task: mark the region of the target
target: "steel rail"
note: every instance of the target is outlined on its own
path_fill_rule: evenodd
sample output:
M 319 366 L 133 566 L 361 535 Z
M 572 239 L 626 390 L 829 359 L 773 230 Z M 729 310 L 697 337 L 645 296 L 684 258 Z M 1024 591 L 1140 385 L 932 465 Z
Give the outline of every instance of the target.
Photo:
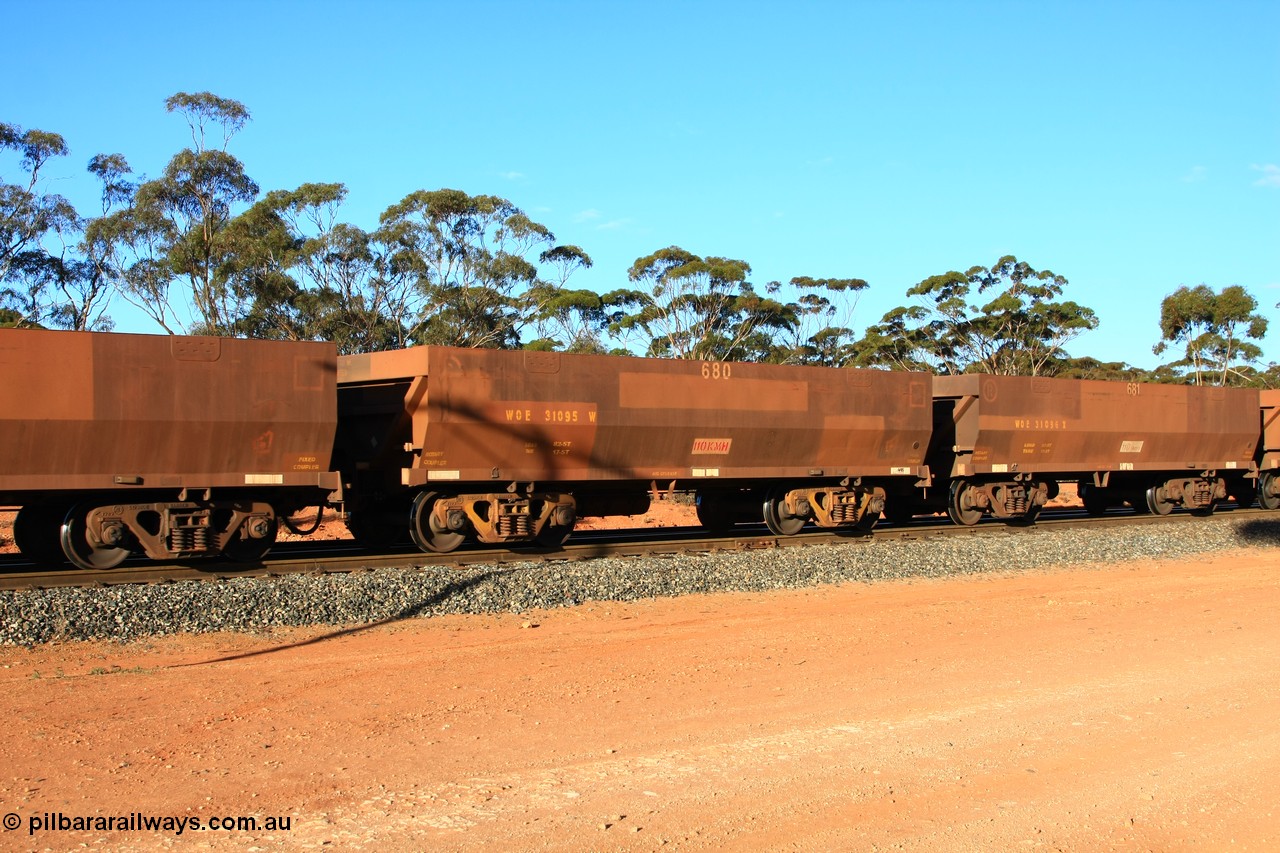
M 165 564 L 135 558 L 114 569 L 89 572 L 67 566 L 54 569 L 40 568 L 18 555 L 0 556 L 0 591 L 65 587 L 97 587 L 199 580 L 208 581 L 270 577 L 298 573 L 345 573 L 404 567 L 452 569 L 534 562 L 562 562 L 608 557 L 635 557 L 822 546 L 897 539 L 914 540 L 955 536 L 1009 537 L 1066 529 L 1202 523 L 1208 519 L 1180 511 L 1168 515 L 1136 514 L 1119 507 L 1102 517 L 1090 517 L 1080 508 L 1064 507 L 1045 511 L 1033 525 L 1018 525 L 991 519 L 970 527 L 957 526 L 941 516 L 918 517 L 909 524 L 879 526 L 870 531 L 827 531 L 810 528 L 794 536 L 776 536 L 761 525 L 742 525 L 731 535 L 709 536 L 699 527 L 649 528 L 581 531 L 560 548 L 499 548 L 476 546 L 445 554 L 425 553 L 411 548 L 377 555 L 360 549 L 350 540 L 299 541 L 280 543 L 261 563 L 242 566 L 224 561 L 193 561 Z M 1277 519 L 1274 511 L 1226 505 L 1211 517 Z

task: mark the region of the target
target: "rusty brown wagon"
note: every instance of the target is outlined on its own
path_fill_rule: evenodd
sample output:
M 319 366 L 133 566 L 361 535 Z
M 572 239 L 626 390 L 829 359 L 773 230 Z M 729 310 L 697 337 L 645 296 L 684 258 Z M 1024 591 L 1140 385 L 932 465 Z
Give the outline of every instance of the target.
M 299 509 L 324 503 L 340 484 L 330 462 L 336 422 L 335 396 L 336 350 L 331 344 L 252 341 L 219 338 L 0 329 L 0 505 L 20 505 L 13 536 L 23 554 L 42 564 L 66 559 L 84 569 L 111 568 L 139 550 L 155 560 L 220 555 L 243 561 L 259 560 L 275 540 L 279 519 Z
M 1257 458 L 1258 470 L 1256 497 L 1261 506 L 1270 510 L 1280 509 L 1280 390 L 1264 390 L 1259 393 L 1260 414 L 1260 433 Z
M 408 350 L 341 357 L 338 370 L 339 434 L 335 452 L 349 498 L 349 526 L 359 541 L 375 547 L 408 537 L 423 550 L 450 551 L 471 536 L 485 543 L 563 542 L 578 517 L 642 513 L 654 492 L 696 491 L 699 519 L 710 529 L 724 529 L 745 516 L 764 521 L 777 535 L 793 534 L 805 526 L 869 528 L 880 515 L 887 489 L 912 487 L 928 474 L 922 466 L 930 429 L 930 375 L 924 374 L 422 346 Z
M 1059 481 L 1078 481 L 1084 508 L 1095 516 L 1126 502 L 1137 511 L 1166 514 L 1179 507 L 1206 514 L 1231 492 L 1243 492 L 1253 476 L 1253 459 L 1258 441 L 1258 390 L 1246 389 L 985 375 L 961 375 L 934 378 L 934 433 L 926 460 L 937 481 L 926 497 L 889 509 L 890 517 L 944 509 L 957 524 L 974 524 L 986 514 L 1008 520 L 1033 521 L 1043 504 L 1056 495 Z

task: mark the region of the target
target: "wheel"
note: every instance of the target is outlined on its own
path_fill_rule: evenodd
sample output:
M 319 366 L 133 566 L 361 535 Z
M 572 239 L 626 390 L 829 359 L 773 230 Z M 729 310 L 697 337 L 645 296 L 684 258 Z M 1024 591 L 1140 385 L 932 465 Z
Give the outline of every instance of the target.
M 275 543 L 279 526 L 278 517 L 273 513 L 267 519 L 251 519 L 245 522 L 237 533 L 228 541 L 223 550 L 222 556 L 231 561 L 241 563 L 259 563 Z M 254 523 L 264 525 L 259 532 L 265 534 L 258 538 L 245 537 L 241 534 L 249 532 L 244 528 Z
M 432 511 L 437 501 L 442 497 L 438 494 L 431 492 L 421 492 L 414 499 L 410 513 L 410 535 L 415 545 L 425 552 L 447 553 L 457 549 L 466 539 L 465 533 L 451 530 L 439 524 Z
M 948 515 L 955 524 L 966 526 L 976 525 L 983 515 L 983 510 L 979 507 L 974 507 L 971 502 L 971 496 L 972 487 L 966 482 L 962 480 L 956 480 L 951 483 L 947 510 Z
M 90 504 L 84 504 L 73 508 L 68 512 L 60 528 L 60 540 L 63 552 L 69 561 L 77 567 L 89 571 L 107 570 L 117 567 L 129 556 L 130 552 L 128 548 L 97 542 L 90 537 L 87 520 L 89 515 L 96 507 Z
M 696 495 L 695 510 L 700 525 L 708 532 L 719 535 L 728 534 L 732 529 L 736 521 L 736 514 L 723 497 L 700 492 Z
M 796 535 L 804 526 L 807 520 L 801 516 L 795 516 L 788 513 L 785 503 L 785 491 L 780 489 L 772 492 L 765 500 L 763 506 L 763 520 L 770 531 L 776 535 L 785 536 Z
M 1086 484 L 1080 487 L 1079 495 L 1084 509 L 1089 516 L 1098 517 L 1105 515 L 1109 506 L 1109 500 L 1107 490 L 1090 484 Z
M 1260 475 L 1257 493 L 1259 502 L 1262 508 L 1269 510 L 1280 509 L 1280 494 L 1276 494 L 1275 473 L 1267 472 Z
M 1145 494 L 1146 499 L 1145 502 L 1148 509 L 1153 513 L 1164 516 L 1170 514 L 1174 507 L 1174 503 L 1164 499 L 1161 495 L 1162 485 L 1158 484 L 1150 487 Z
M 42 505 L 29 505 L 21 508 L 14 521 L 13 530 L 14 543 L 24 557 L 39 565 L 62 565 L 67 561 L 61 547 L 60 538 L 61 525 L 67 513 L 67 508 Z

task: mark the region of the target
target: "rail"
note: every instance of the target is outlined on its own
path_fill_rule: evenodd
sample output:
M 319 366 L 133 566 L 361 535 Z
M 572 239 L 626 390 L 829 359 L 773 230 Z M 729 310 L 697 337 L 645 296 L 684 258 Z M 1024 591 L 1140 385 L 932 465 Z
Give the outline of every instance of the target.
M 201 580 L 212 581 L 303 573 L 348 573 L 397 567 L 452 568 L 534 562 L 575 561 L 606 557 L 631 557 L 708 552 L 766 550 L 789 547 L 815 547 L 875 540 L 938 538 L 957 536 L 1034 536 L 1039 531 L 1079 527 L 1083 528 L 1202 523 L 1206 519 L 1181 511 L 1168 515 L 1138 515 L 1118 507 L 1103 517 L 1091 517 L 1076 507 L 1046 510 L 1034 525 L 1021 526 L 990 519 L 971 527 L 956 526 L 942 517 L 919 517 L 906 525 L 883 524 L 871 531 L 828 532 L 811 528 L 795 536 L 777 537 L 761 525 L 742 525 L 730 536 L 709 536 L 699 527 L 653 528 L 582 531 L 560 548 L 496 548 L 477 546 L 445 554 L 426 553 L 410 548 L 376 555 L 358 548 L 349 540 L 304 541 L 281 543 L 259 564 L 239 565 L 223 561 L 198 561 L 164 564 L 133 558 L 117 568 L 92 572 L 66 567 L 51 570 L 37 567 L 19 555 L 0 556 L 0 591 L 62 587 L 88 587 Z M 1228 505 L 1217 510 L 1219 515 L 1236 519 L 1276 518 L 1274 511 Z

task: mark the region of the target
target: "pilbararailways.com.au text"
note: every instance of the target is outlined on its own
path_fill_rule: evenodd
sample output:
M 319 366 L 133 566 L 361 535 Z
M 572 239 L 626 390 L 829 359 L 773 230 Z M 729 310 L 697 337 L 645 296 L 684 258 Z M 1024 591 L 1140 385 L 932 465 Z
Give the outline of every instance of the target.
M 29 837 L 44 832 L 164 832 L 179 836 L 188 831 L 255 832 L 291 831 L 293 816 L 210 816 L 205 818 L 189 815 L 154 815 L 137 812 L 114 815 L 80 815 L 57 812 L 46 812 L 27 815 L 25 819 L 17 813 L 9 812 L 2 817 L 4 831 L 18 830 L 25 824 Z

